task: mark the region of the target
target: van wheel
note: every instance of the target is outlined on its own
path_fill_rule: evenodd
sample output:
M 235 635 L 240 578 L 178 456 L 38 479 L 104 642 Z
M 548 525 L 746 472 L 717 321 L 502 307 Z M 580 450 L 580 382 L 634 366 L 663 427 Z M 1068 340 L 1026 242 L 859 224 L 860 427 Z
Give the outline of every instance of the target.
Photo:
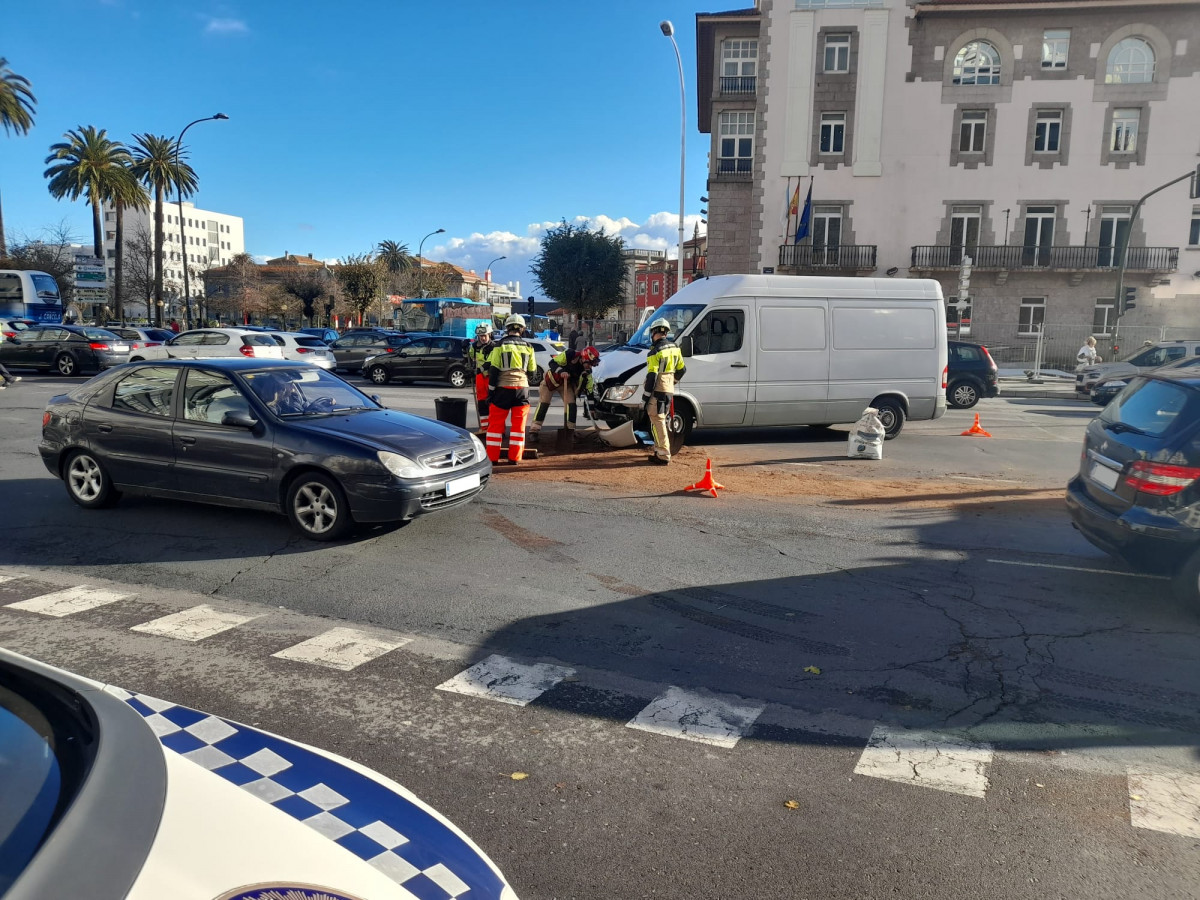
M 1197 550 L 1174 578 L 1172 586 L 1179 599 L 1189 603 L 1195 610 L 1200 611 L 1200 550 Z
M 975 385 L 968 381 L 963 380 L 951 383 L 948 390 L 948 397 L 951 407 L 962 409 L 969 409 L 976 405 L 979 399 L 979 393 Z
M 696 422 L 696 416 L 687 402 L 676 401 L 674 415 L 668 417 L 667 426 L 671 445 L 671 451 L 673 455 L 686 445 L 689 439 Z
M 895 399 L 884 399 L 871 404 L 877 411 L 882 424 L 885 429 L 885 440 L 890 440 L 901 434 L 906 418 L 903 406 Z

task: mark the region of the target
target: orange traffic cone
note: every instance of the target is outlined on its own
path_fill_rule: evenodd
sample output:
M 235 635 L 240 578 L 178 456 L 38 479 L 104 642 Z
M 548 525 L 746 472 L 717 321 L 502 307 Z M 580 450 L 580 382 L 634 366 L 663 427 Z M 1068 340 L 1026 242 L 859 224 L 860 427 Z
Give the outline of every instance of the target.
M 980 424 L 980 418 L 977 412 L 974 418 L 974 424 L 967 430 L 962 432 L 960 436 L 974 436 L 991 437 L 991 434 L 982 428 Z
M 694 484 L 687 486 L 684 491 L 692 491 L 694 490 L 707 491 L 714 497 L 718 497 L 717 489 L 724 489 L 724 485 L 718 483 L 714 480 L 712 472 L 712 464 L 711 459 L 707 459 L 705 473 L 702 479 Z

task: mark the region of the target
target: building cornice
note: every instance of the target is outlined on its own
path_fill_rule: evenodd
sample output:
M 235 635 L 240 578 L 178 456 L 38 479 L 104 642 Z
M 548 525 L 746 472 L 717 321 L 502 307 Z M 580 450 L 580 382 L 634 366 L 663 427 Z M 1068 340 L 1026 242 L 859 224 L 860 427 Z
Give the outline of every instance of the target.
M 966 12 L 1020 12 L 1043 11 L 1062 12 L 1066 11 L 1103 10 L 1141 8 L 1183 8 L 1200 6 L 1200 0 L 1064 0 L 993 0 L 933 0 L 933 2 L 917 3 L 913 6 L 915 16 L 960 14 Z

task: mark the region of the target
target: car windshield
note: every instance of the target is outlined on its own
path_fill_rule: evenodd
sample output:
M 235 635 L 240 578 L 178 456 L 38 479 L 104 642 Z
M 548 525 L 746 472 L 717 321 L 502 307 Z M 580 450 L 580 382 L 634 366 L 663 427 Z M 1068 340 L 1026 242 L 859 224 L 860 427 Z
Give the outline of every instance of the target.
M 306 367 L 293 369 L 281 368 L 247 373 L 243 376 L 255 395 L 277 415 L 284 418 L 314 417 L 377 409 L 378 405 L 368 397 L 339 378 L 320 369 Z
M 1114 431 L 1125 430 L 1152 436 L 1163 436 L 1178 422 L 1195 420 L 1200 414 L 1200 391 L 1169 382 L 1152 379 L 1147 379 L 1135 384 L 1114 399 L 1099 417 L 1100 421 Z
M 664 317 L 671 325 L 670 337 L 674 339 L 679 337 L 682 332 L 704 309 L 704 305 L 680 305 L 666 305 L 657 310 L 634 334 L 626 344 L 630 346 L 648 349 L 652 343 L 649 333 L 650 323 Z

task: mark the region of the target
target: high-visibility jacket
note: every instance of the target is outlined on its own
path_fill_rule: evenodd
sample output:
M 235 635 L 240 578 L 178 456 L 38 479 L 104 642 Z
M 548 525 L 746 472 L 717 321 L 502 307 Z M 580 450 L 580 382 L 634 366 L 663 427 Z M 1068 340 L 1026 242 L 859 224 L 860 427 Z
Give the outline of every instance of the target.
M 681 351 L 675 344 L 665 338 L 653 344 L 647 359 L 647 376 L 644 388 L 646 392 L 673 394 L 675 383 L 680 380 L 687 371 Z
M 489 340 L 485 342 L 478 338 L 471 342 L 469 356 L 474 368 L 477 373 L 486 373 L 486 369 L 488 358 L 496 346 L 495 342 Z
M 568 349 L 551 358 L 549 365 L 550 372 L 557 378 L 566 377 L 573 384 L 576 392 L 594 393 L 595 385 L 592 374 L 581 360 L 579 352 Z
M 495 388 L 528 388 L 529 376 L 536 373 L 537 367 L 532 347 L 520 337 L 516 335 L 507 335 L 497 343 L 488 357 L 487 365 L 490 384 Z

